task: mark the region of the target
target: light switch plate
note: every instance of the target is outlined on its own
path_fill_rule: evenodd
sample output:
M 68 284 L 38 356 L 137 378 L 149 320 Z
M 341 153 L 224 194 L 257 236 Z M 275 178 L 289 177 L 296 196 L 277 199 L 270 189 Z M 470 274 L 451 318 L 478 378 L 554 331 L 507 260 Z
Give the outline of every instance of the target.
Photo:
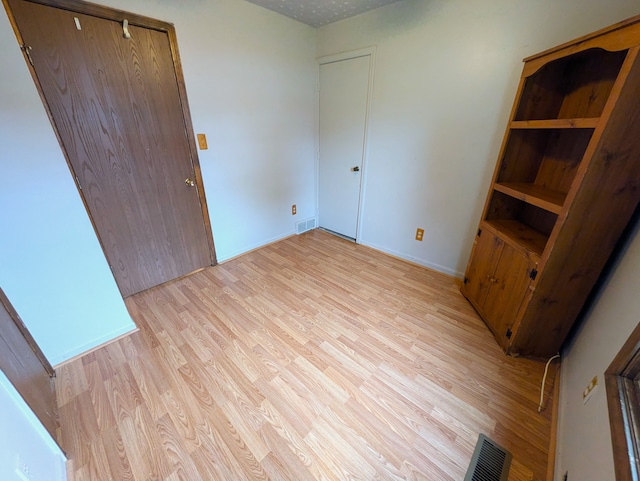
M 197 134 L 198 145 L 199 145 L 200 150 L 207 150 L 208 148 L 206 137 L 206 135 L 204 134 Z
M 589 384 L 584 390 L 582 395 L 583 399 L 583 403 L 586 404 L 593 394 L 596 389 L 598 385 L 598 378 L 599 377 L 595 376 L 594 377 Z

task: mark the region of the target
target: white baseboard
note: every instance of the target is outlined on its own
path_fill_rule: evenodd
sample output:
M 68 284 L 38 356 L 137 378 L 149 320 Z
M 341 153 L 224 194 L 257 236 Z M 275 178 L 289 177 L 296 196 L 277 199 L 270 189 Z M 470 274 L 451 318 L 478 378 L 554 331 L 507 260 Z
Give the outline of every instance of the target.
M 295 235 L 295 231 L 291 231 L 259 242 L 245 247 L 234 252 L 221 254 L 217 251 L 217 257 L 218 263 L 226 262 L 239 256 L 260 248 L 265 246 Z
M 132 321 L 131 323 L 124 326 L 107 334 L 82 345 L 78 346 L 59 355 L 49 360 L 53 367 L 56 368 L 60 365 L 82 355 L 83 355 L 103 345 L 113 341 L 125 335 L 135 332 L 138 329 Z
M 402 253 L 367 241 L 360 242 L 360 244 L 399 258 L 448 275 L 454 277 L 461 279 L 464 277 L 464 273 L 451 269 L 447 267 Z

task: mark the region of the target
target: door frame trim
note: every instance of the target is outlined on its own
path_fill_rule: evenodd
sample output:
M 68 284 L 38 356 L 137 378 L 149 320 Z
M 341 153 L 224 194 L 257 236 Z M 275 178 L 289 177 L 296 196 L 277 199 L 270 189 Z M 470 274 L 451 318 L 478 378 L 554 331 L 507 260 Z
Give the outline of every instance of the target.
M 56 394 L 55 371 L 1 287 L 0 288 L 0 308 L 8 317 L 2 316 L 3 320 L 0 335 L 3 345 L 8 347 L 7 351 L 0 355 L 2 368 L 1 372 L 11 386 L 16 392 L 43 429 L 48 434 L 59 449 L 62 449 L 56 436 L 56 430 L 60 428 L 59 413 Z
M 319 219 L 319 193 L 320 143 L 320 66 L 328 64 L 363 57 L 370 57 L 368 81 L 368 85 L 363 142 L 362 164 L 356 225 L 356 234 L 355 243 L 360 243 L 365 200 L 367 173 L 367 162 L 369 154 L 369 119 L 371 110 L 373 94 L 376 47 L 374 46 L 364 48 L 320 57 L 316 58 L 316 80 L 315 119 L 316 123 L 315 148 L 315 174 L 316 180 L 315 184 L 316 214 L 316 218 Z
M 640 324 L 638 324 L 605 372 L 605 382 L 616 480 L 621 481 L 632 481 L 637 479 L 640 474 L 640 462 L 637 456 L 640 445 L 640 422 L 638 418 L 640 411 L 637 402 L 640 391 L 637 381 L 640 369 Z
M 101 5 L 90 3 L 80 0 L 2 0 L 5 9 L 19 46 L 23 46 L 24 42 L 13 13 L 11 4 L 16 1 L 25 1 L 119 22 L 126 20 L 132 25 L 155 30 L 166 33 L 168 37 L 172 59 L 182 111 L 186 137 L 196 181 L 197 190 L 208 247 L 210 265 L 217 265 L 217 260 L 208 207 L 204 190 L 204 186 L 192 122 L 178 47 L 176 31 L 173 24 L 152 18 Z M 33 80 L 65 159 L 81 199 L 104 255 L 108 263 L 107 252 L 98 231 L 84 194 L 78 183 L 74 169 L 61 138 L 49 105 L 46 99 L 34 68 L 30 62 L 23 48 L 25 62 Z
M 0 287 L 0 304 L 8 313 L 17 328 L 22 334 L 30 348 L 41 363 L 43 367 L 50 377 L 55 377 L 55 371 L 28 329 L 19 315 L 9 300 L 4 291 Z

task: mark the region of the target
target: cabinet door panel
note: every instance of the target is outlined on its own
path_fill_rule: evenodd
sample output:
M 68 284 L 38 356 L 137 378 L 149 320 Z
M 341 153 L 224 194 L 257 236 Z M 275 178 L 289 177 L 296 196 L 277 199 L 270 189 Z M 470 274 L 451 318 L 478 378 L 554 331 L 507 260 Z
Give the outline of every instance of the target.
M 516 316 L 521 305 L 531 280 L 529 275 L 535 264 L 527 257 L 509 245 L 505 244 L 493 275 L 493 279 L 484 302 L 483 309 L 487 323 L 504 348 L 507 344 L 506 331 L 513 325 Z
M 504 244 L 502 240 L 485 230 L 480 233 L 476 238 L 471 261 L 466 275 L 467 281 L 465 287 L 465 295 L 476 304 L 477 308 L 481 308 L 484 304 L 491 286 L 496 266 L 501 255 Z

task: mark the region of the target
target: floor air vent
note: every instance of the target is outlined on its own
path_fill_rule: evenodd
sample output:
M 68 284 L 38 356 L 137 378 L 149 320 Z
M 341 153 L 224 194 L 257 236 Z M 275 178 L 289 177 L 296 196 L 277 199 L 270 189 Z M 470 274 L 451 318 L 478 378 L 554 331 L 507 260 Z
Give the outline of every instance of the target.
M 480 435 L 467 472 L 464 481 L 507 481 L 512 457 L 511 453 L 505 450 L 481 433 Z
M 299 222 L 296 225 L 296 233 L 299 234 L 316 228 L 316 218 L 312 218 L 307 220 Z

